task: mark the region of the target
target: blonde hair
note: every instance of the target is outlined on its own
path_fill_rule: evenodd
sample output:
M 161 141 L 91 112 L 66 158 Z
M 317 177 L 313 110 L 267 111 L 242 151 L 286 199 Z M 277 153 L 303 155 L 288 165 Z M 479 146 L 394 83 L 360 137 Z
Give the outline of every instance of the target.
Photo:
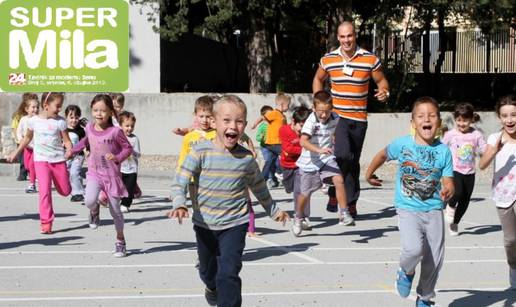
M 216 101 L 213 107 L 213 112 L 215 116 L 217 114 L 221 104 L 231 104 L 240 108 L 244 113 L 245 117 L 247 117 L 247 109 L 246 105 L 243 101 L 242 99 L 235 95 L 227 94 L 229 95 L 224 95 L 219 99 Z
M 290 103 L 291 101 L 291 97 L 288 95 L 284 93 L 281 92 L 276 95 L 275 100 L 276 104 L 281 103 L 279 102 L 285 101 Z

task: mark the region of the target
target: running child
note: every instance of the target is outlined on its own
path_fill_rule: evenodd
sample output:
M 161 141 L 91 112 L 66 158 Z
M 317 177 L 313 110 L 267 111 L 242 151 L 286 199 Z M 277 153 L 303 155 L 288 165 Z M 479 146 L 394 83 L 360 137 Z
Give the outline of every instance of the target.
M 28 122 L 30 118 L 37 115 L 39 111 L 39 101 L 37 95 L 32 93 L 25 93 L 21 98 L 26 102 L 22 103 L 25 105 L 24 111 L 28 114 L 21 118 L 17 127 L 16 134 L 16 138 L 18 145 L 20 140 L 22 140 L 26 133 L 28 129 Z M 23 149 L 23 163 L 21 163 L 24 167 L 29 176 L 29 184 L 25 191 L 27 193 L 37 193 L 36 182 L 36 177 L 34 165 L 33 148 L 33 140 Z
M 133 133 L 135 128 L 136 118 L 132 112 L 124 111 L 119 114 L 119 120 L 120 126 L 132 147 L 133 151 L 131 155 L 121 163 L 121 167 L 122 179 L 129 195 L 121 199 L 121 211 L 125 213 L 129 212 L 129 209 L 133 201 L 137 181 L 138 165 L 138 160 L 141 154 L 140 147 L 140 143 L 138 137 Z
M 67 161 L 67 165 L 70 176 L 70 182 L 72 190 L 71 193 L 71 202 L 84 202 L 84 187 L 81 172 L 85 157 L 84 155 L 84 151 L 81 151 L 71 159 Z M 65 110 L 65 114 L 67 123 L 67 129 L 72 145 L 75 146 L 79 141 L 85 137 L 85 133 L 84 128 L 80 125 L 81 111 L 80 107 L 76 105 L 68 105 Z
M 300 143 L 300 138 L 302 127 L 309 116 L 311 112 L 308 108 L 301 106 L 295 108 L 292 114 L 292 119 L 290 124 L 283 125 L 280 129 L 279 134 L 281 144 L 280 165 L 283 170 L 283 184 L 284 188 L 287 193 L 293 193 L 294 212 L 295 212 L 300 192 L 300 178 L 299 169 L 296 162 L 301 154 L 302 150 Z M 310 215 L 310 201 L 308 198 L 304 211 L 304 219 L 301 221 L 303 230 L 309 230 L 311 227 L 309 219 Z
M 126 243 L 123 230 L 124 226 L 124 219 L 120 207 L 120 198 L 129 196 L 123 182 L 120 170 L 120 164 L 131 155 L 133 150 L 123 131 L 119 127 L 115 127 L 112 120 L 115 110 L 110 96 L 103 94 L 98 94 L 93 99 L 91 103 L 92 115 L 93 121 L 86 126 L 86 135 L 78 144 L 74 146 L 72 152 L 66 156 L 68 158 L 83 151 L 88 145 L 90 153 L 88 157 L 88 171 L 86 175 L 86 181 L 85 204 L 90 210 L 89 217 L 89 227 L 96 230 L 100 224 L 98 196 L 101 190 L 105 191 L 107 195 L 109 203 L 109 209 L 114 222 L 116 233 L 116 239 L 114 257 L 126 257 Z
M 281 142 L 279 138 L 279 130 L 286 122 L 286 118 L 284 114 L 289 108 L 291 100 L 290 96 L 281 93 L 277 94 L 275 99 L 276 109 L 265 113 L 262 117 L 258 118 L 250 128 L 255 129 L 262 121 L 266 121 L 269 125 L 266 131 L 265 145 L 262 151 L 264 154 L 264 165 L 262 171 L 263 176 L 267 182 L 268 188 L 274 188 L 279 185 L 278 178 L 281 178 L 281 169 L 279 163 L 279 156 L 281 152 Z M 274 173 L 274 167 L 276 168 Z
M 192 220 L 196 237 L 199 262 L 199 275 L 206 286 L 205 297 L 208 303 L 213 306 L 242 306 L 240 271 L 242 267 L 242 255 L 245 245 L 248 220 L 247 189 L 251 190 L 271 218 L 284 223 L 289 219 L 288 214 L 280 210 L 272 199 L 252 153 L 238 144 L 247 123 L 247 111 L 245 103 L 235 95 L 225 95 L 215 103 L 214 114 L 216 125 L 216 138 L 212 141 L 204 141 L 195 145 L 176 174 L 172 189 L 173 210 L 168 213 L 169 218 L 177 218 L 180 224 L 189 214 L 185 204 L 186 198 L 185 189 L 194 176 L 198 182 L 197 206 L 193 206 L 193 215 Z
M 292 233 L 296 236 L 300 235 L 303 227 L 302 222 L 305 217 L 305 208 L 312 193 L 321 188 L 323 183 L 333 183 L 335 187 L 339 208 L 339 224 L 349 226 L 354 225 L 354 219 L 350 214 L 346 199 L 346 192 L 342 176 L 333 153 L 334 133 L 339 119 L 338 115 L 332 112 L 333 107 L 331 94 L 325 91 L 320 91 L 314 94 L 313 101 L 313 111 L 306 120 L 301 131 L 300 144 L 303 148 L 300 156 L 297 160 L 296 164 L 299 168 L 300 182 L 300 192 L 297 199 L 296 214 L 292 228 Z
M 474 187 L 476 166 L 475 161 L 476 154 L 481 153 L 485 150 L 486 143 L 481 132 L 472 127 L 472 124 L 480 120 L 480 116 L 474 112 L 473 106 L 468 103 L 461 103 L 457 105 L 453 114 L 455 122 L 455 127 L 445 133 L 441 142 L 449 147 L 451 151 L 453 160 L 455 194 L 449 201 L 446 209 L 445 220 L 450 224 L 449 229 L 450 235 L 455 236 L 459 235 L 458 228 L 458 224 L 465 213 L 468 207 Z
M 24 136 L 25 135 L 18 136 L 17 132 L 18 128 L 21 118 L 27 115 L 26 109 L 30 100 L 34 100 L 38 101 L 38 96 L 34 93 L 24 93 L 22 96 L 22 100 L 17 109 L 12 115 L 11 126 L 11 133 L 14 140 L 18 148 L 20 143 Z M 23 151 L 18 154 L 17 160 L 20 164 L 19 171 L 17 178 L 17 181 L 23 181 L 27 180 L 28 171 L 25 167 L 24 162 L 24 155 L 23 157 L 24 152 Z
M 516 164 L 515 160 L 516 146 L 516 95 L 510 95 L 501 98 L 497 103 L 495 107 L 496 113 L 502 125 L 501 131 L 490 135 L 487 142 L 487 148 L 479 163 L 480 169 L 484 169 L 488 167 L 491 162 L 494 161 L 494 171 L 492 185 L 492 197 L 495 202 L 497 211 L 501 224 L 503 233 L 505 250 L 509 267 L 509 280 L 512 290 L 516 289 Z
M 65 161 L 65 147 L 68 153 L 72 146 L 66 128 L 66 120 L 62 117 L 58 115 L 62 107 L 65 94 L 52 92 L 47 92 L 42 95 L 42 111 L 36 116 L 31 117 L 28 122 L 28 129 L 18 148 L 8 159 L 10 162 L 14 161 L 17 155 L 33 140 L 34 164 L 35 171 L 39 187 L 39 199 L 40 229 L 42 234 L 51 234 L 54 217 L 51 186 L 53 182 L 57 192 L 63 196 L 68 196 L 71 191 L 68 172 Z
M 417 296 L 416 307 L 432 306 L 431 298 L 435 297 L 435 287 L 444 258 L 444 223 L 442 210 L 444 202 L 448 200 L 454 193 L 452 156 L 450 150 L 435 137 L 441 123 L 439 107 L 435 99 L 428 97 L 421 97 L 413 104 L 411 124 L 415 131 L 415 136 L 408 135 L 396 139 L 375 155 L 366 172 L 366 179 L 372 186 L 381 186 L 381 181 L 373 173 L 388 160 L 396 160 L 400 163 L 396 174 L 395 197 L 395 205 L 398 216 L 398 224 L 401 240 L 400 268 L 397 273 L 396 286 L 399 295 L 404 298 L 410 294 L 412 284 L 415 274 L 416 265 L 421 261 L 421 274 L 416 292 Z

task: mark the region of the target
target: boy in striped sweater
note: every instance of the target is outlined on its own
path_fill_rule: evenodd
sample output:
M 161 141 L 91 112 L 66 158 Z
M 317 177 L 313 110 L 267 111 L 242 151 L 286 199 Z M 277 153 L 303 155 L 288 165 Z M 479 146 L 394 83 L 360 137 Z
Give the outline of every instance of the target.
M 247 188 L 251 190 L 271 218 L 284 223 L 289 220 L 288 214 L 280 210 L 272 199 L 258 166 L 251 152 L 238 144 L 247 123 L 247 111 L 245 103 L 238 97 L 233 95 L 226 95 L 216 102 L 213 109 L 216 127 L 216 138 L 212 141 L 204 141 L 195 145 L 176 174 L 172 189 L 173 210 L 168 213 L 169 218 L 177 218 L 180 224 L 189 215 L 185 202 L 185 188 L 193 176 L 198 184 L 197 203 L 193 210 L 192 220 L 196 236 L 199 261 L 199 272 L 201 279 L 206 285 L 205 296 L 208 303 L 213 306 L 242 306 L 240 270 L 242 266 L 242 258 L 249 218 L 249 208 L 247 204 Z

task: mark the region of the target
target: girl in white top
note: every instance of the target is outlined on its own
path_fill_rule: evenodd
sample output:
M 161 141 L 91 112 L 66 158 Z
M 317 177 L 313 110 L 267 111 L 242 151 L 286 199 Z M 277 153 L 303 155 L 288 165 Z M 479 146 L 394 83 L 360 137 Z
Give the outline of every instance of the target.
M 124 111 L 119 114 L 119 120 L 120 126 L 132 147 L 133 151 L 129 157 L 121 163 L 121 167 L 122 179 L 126 188 L 128 193 L 128 197 L 123 197 L 121 201 L 121 212 L 128 213 L 133 200 L 137 183 L 138 163 L 141 153 L 140 148 L 140 143 L 138 137 L 133 133 L 135 125 L 136 119 L 132 112 Z
M 24 102 L 26 115 L 21 118 L 17 128 L 16 133 L 17 140 L 22 140 L 27 132 L 29 119 L 38 114 L 39 108 L 39 102 L 38 98 L 36 94 L 30 95 L 24 95 Z M 23 151 L 23 163 L 29 174 L 29 186 L 25 190 L 26 193 L 37 193 L 37 190 L 35 184 L 36 175 L 34 166 L 33 147 L 34 145 L 32 140 L 25 148 Z
M 11 162 L 14 161 L 17 154 L 23 150 L 33 139 L 34 143 L 34 160 L 36 176 L 39 183 L 39 208 L 41 227 L 41 233 L 46 234 L 52 233 L 52 225 L 54 218 L 54 213 L 52 203 L 52 181 L 58 193 L 64 196 L 68 196 L 71 191 L 68 172 L 65 161 L 65 148 L 71 152 L 71 143 L 68 134 L 66 130 L 67 126 L 65 119 L 58 115 L 63 105 L 64 95 L 60 93 L 47 92 L 42 95 L 42 111 L 38 116 L 34 116 L 29 119 L 27 132 L 16 151 L 7 159 Z
M 497 103 L 495 109 L 502 125 L 502 131 L 489 135 L 487 148 L 480 161 L 480 168 L 485 170 L 494 159 L 494 172 L 492 184 L 492 196 L 495 201 L 504 236 L 504 244 L 508 263 L 510 267 L 509 272 L 509 278 L 512 289 L 516 289 L 516 180 L 516 95 L 510 95 L 501 98 Z

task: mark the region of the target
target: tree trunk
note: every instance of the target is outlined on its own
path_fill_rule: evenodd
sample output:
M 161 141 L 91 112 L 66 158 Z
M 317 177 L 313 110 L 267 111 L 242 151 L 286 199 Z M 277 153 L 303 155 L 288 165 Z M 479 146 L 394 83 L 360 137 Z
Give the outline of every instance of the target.
M 352 9 L 352 0 L 337 0 L 334 7 L 330 7 L 329 10 L 327 33 L 328 40 L 326 46 L 326 51 L 334 50 L 339 44 L 337 38 L 337 29 L 340 23 L 347 19 L 351 17 Z
M 444 24 L 445 14 L 445 8 L 439 5 L 437 17 L 439 37 L 439 55 L 435 65 L 434 86 L 435 91 L 433 95 L 439 99 L 440 97 L 440 90 L 441 74 L 442 66 L 444 62 L 445 58 L 445 54 L 447 50 L 446 43 L 446 36 Z
M 431 86 L 430 63 L 430 35 L 432 16 L 432 10 L 429 8 L 425 15 L 424 25 L 423 44 L 423 69 L 425 86 L 425 95 L 431 95 Z
M 272 52 L 267 33 L 265 28 L 255 30 L 251 29 L 249 40 L 247 44 L 246 43 L 247 66 L 249 81 L 249 89 L 250 93 L 263 93 L 271 91 L 272 61 Z

